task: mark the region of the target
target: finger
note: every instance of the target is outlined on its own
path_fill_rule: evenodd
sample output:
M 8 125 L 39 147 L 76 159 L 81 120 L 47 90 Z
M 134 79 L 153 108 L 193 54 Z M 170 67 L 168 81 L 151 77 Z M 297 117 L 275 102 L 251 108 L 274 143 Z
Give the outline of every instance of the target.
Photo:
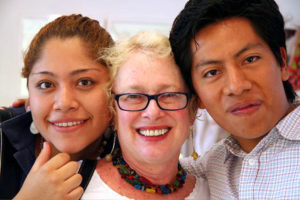
M 60 168 L 69 162 L 71 158 L 69 154 L 65 153 L 60 153 L 51 158 L 48 162 L 44 167 L 50 170 L 56 170 Z
M 75 189 L 70 192 L 67 196 L 67 199 L 77 200 L 80 199 L 80 198 L 82 195 L 84 191 L 82 187 L 76 187 Z
M 18 99 L 12 103 L 12 107 L 19 107 L 25 105 L 25 103 L 26 99 Z
M 79 186 L 80 186 L 80 185 L 82 181 L 82 175 L 77 173 L 67 179 L 66 181 L 65 179 L 64 186 L 65 188 L 68 193 L 70 192 Z
M 31 110 L 30 105 L 25 105 L 25 108 L 26 112 L 32 111 Z
M 26 111 L 30 111 L 30 107 L 29 100 L 27 98 L 25 101 L 25 105 L 24 103 Z
M 78 172 L 79 165 L 78 163 L 74 161 L 71 161 L 67 163 L 57 170 L 57 175 L 61 177 L 65 180 L 69 179 L 72 176 Z
M 51 148 L 49 143 L 48 142 L 44 142 L 43 144 L 43 148 L 36 160 L 31 170 L 34 171 L 35 171 L 42 167 L 51 157 Z

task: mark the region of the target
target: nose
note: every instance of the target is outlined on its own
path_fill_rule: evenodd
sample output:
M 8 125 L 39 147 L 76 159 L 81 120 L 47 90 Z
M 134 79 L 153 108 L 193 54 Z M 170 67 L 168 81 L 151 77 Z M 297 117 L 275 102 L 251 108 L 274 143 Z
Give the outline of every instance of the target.
M 230 96 L 237 96 L 241 95 L 246 91 L 250 90 L 252 86 L 252 84 L 250 80 L 248 80 L 247 76 L 241 67 L 233 66 L 229 68 L 226 73 L 226 84 L 225 82 L 223 91 L 225 95 Z
M 153 120 L 157 119 L 163 116 L 164 116 L 165 111 L 160 109 L 157 103 L 154 99 L 151 99 L 149 102 L 149 103 L 147 107 L 143 112 L 142 110 L 142 116 Z
M 66 86 L 63 86 L 58 89 L 56 95 L 55 93 L 54 106 L 54 110 L 57 110 L 65 112 L 72 110 L 74 110 L 78 108 L 78 103 L 76 99 L 76 96 L 75 91 L 74 91 Z

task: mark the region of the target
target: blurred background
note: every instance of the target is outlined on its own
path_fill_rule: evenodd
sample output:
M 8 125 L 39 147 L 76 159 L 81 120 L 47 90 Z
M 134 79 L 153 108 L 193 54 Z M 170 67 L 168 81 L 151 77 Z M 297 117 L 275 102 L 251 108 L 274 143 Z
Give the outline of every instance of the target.
M 113 35 L 114 39 L 118 39 L 118 37 L 130 35 L 138 31 L 148 29 L 152 29 L 160 31 L 168 35 L 170 28 L 175 17 L 185 5 L 186 0 L 113 0 L 13 0 L 0 0 L 0 17 L 1 21 L 0 28 L 0 105 L 9 106 L 14 99 L 27 96 L 26 82 L 21 77 L 22 60 L 23 54 L 34 34 L 46 23 L 63 14 L 81 13 L 97 20 Z M 276 0 L 285 18 L 288 29 L 296 29 L 300 24 L 300 0 Z
M 9 106 L 15 99 L 27 97 L 26 81 L 20 75 L 23 64 L 22 63 L 23 55 L 27 48 L 32 38 L 43 25 L 57 17 L 63 14 L 80 13 L 84 15 L 98 20 L 102 26 L 110 32 L 114 39 L 130 36 L 138 31 L 145 30 L 156 30 L 168 35 L 173 21 L 185 4 L 187 0 L 88 0 L 5 0 L 0 0 L 0 17 L 1 21 L 0 26 L 0 106 Z M 288 53 L 292 59 L 295 51 L 297 32 L 300 26 L 300 0 L 276 0 L 285 19 L 288 36 Z M 223 130 L 219 128 L 209 116 L 204 113 L 202 116 L 203 120 L 196 121 L 196 131 L 198 134 L 194 135 L 196 151 L 200 154 L 206 151 L 213 143 L 226 135 Z M 297 71 L 293 70 L 293 83 L 296 88 L 300 89 L 300 71 L 297 63 L 292 64 Z M 192 150 L 192 144 L 187 142 L 184 152 L 188 155 Z M 198 112 L 206 112 L 200 110 Z

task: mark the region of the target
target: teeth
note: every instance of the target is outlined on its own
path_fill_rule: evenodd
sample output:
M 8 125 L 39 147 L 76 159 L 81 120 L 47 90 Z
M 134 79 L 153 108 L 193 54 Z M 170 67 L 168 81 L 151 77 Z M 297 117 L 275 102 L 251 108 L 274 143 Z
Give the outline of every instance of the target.
M 168 133 L 168 129 L 162 129 L 150 130 L 146 129 L 148 130 L 139 130 L 139 132 L 141 135 L 148 136 L 157 136 L 164 135 L 167 131 Z
M 76 121 L 72 122 L 68 122 L 58 123 L 53 123 L 57 126 L 64 127 L 69 127 L 77 125 L 82 123 L 85 121 Z

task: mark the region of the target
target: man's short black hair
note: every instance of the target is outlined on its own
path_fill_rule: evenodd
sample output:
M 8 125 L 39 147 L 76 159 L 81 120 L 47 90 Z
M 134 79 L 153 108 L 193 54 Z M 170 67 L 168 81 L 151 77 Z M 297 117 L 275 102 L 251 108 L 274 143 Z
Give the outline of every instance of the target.
M 176 63 L 178 64 L 185 79 L 192 92 L 196 93 L 192 83 L 191 74 L 192 58 L 191 41 L 195 39 L 195 34 L 208 25 L 233 17 L 240 17 L 248 19 L 251 23 L 255 31 L 267 44 L 271 50 L 280 66 L 283 66 L 283 62 L 280 49 L 282 46 L 286 51 L 286 46 L 284 26 L 284 21 L 277 4 L 274 0 L 189 0 L 186 4 L 184 8 L 175 19 L 170 34 L 170 40 Z M 290 103 L 294 102 L 296 95 L 291 84 L 287 81 L 283 81 L 283 84 L 287 99 Z

